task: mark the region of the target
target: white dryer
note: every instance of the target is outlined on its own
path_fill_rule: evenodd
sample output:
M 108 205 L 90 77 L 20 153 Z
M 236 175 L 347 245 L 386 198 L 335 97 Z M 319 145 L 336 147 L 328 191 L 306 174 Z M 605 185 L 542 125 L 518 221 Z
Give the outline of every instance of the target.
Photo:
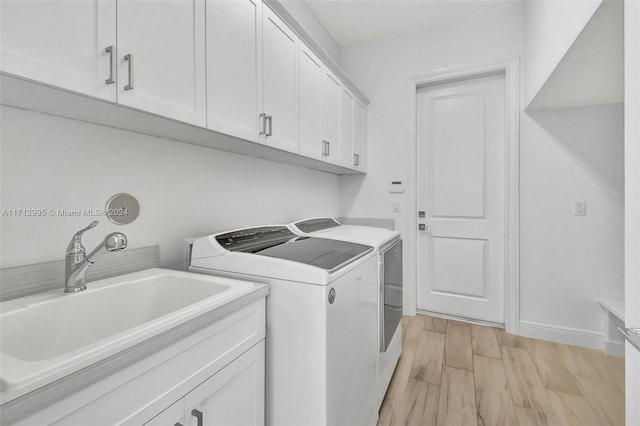
M 378 255 L 379 265 L 378 283 L 379 287 L 379 351 L 377 369 L 376 399 L 378 408 L 383 399 L 402 351 L 402 338 L 401 321 L 403 310 L 403 295 L 402 242 L 400 232 L 376 227 L 352 225 L 343 225 L 333 218 L 327 217 L 321 217 L 301 220 L 288 225 L 298 235 L 319 237 L 352 242 L 374 246 Z
M 192 245 L 190 271 L 248 279 L 268 283 L 271 291 L 267 298 L 266 377 L 267 385 L 266 396 L 267 425 L 364 425 L 377 423 L 377 411 L 375 390 L 377 350 L 377 260 L 373 246 L 329 239 L 298 236 L 284 225 L 243 229 L 212 235 L 195 240 Z

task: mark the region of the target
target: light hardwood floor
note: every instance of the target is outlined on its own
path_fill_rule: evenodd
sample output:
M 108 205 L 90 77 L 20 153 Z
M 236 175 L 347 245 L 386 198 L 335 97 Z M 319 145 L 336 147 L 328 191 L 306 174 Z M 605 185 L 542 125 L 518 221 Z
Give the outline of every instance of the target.
M 439 426 L 443 425 L 478 426 L 502 425 L 513 426 L 545 425 L 558 426 L 624 425 L 624 359 L 605 355 L 600 351 L 511 335 L 500 329 L 474 325 L 432 317 L 418 315 L 403 318 L 403 352 L 382 405 L 378 425 L 383 426 L 401 425 Z

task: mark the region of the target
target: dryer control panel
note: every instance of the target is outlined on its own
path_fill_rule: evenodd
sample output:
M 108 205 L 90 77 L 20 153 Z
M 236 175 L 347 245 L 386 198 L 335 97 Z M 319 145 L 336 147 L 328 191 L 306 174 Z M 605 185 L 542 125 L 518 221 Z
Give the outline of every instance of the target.
M 216 240 L 221 246 L 230 251 L 241 252 L 254 252 L 262 250 L 268 247 L 280 244 L 298 236 L 292 232 L 285 226 L 268 226 L 264 227 L 248 228 L 230 232 L 216 236 Z
M 311 233 L 340 226 L 341 226 L 335 219 L 331 218 L 316 218 L 314 219 L 309 219 L 295 223 L 295 226 L 302 232 L 307 233 Z

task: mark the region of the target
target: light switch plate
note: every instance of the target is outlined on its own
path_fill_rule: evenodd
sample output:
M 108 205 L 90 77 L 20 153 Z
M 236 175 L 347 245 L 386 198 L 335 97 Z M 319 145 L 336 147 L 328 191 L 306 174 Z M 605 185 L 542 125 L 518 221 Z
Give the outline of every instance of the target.
M 394 201 L 393 204 L 393 212 L 400 212 L 401 210 L 401 206 L 399 201 Z

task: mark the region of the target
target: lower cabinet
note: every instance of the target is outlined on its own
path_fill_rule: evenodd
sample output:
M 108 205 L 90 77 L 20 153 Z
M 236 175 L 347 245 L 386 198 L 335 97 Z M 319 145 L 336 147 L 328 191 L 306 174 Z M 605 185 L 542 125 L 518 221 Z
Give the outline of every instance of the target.
M 146 424 L 171 426 L 265 425 L 265 360 L 266 304 L 265 297 L 220 318 L 200 317 L 196 330 L 180 337 L 173 343 L 149 354 L 138 361 L 118 369 L 93 383 L 83 383 L 83 388 L 45 407 L 32 403 L 28 415 L 14 421 L 2 422 L 7 425 L 105 426 L 119 425 L 138 426 Z
M 265 349 L 264 341 L 262 341 L 237 359 L 194 389 L 181 399 L 145 424 L 151 426 L 168 426 L 181 425 L 185 426 L 246 425 L 264 425 L 265 377 L 264 365 Z

